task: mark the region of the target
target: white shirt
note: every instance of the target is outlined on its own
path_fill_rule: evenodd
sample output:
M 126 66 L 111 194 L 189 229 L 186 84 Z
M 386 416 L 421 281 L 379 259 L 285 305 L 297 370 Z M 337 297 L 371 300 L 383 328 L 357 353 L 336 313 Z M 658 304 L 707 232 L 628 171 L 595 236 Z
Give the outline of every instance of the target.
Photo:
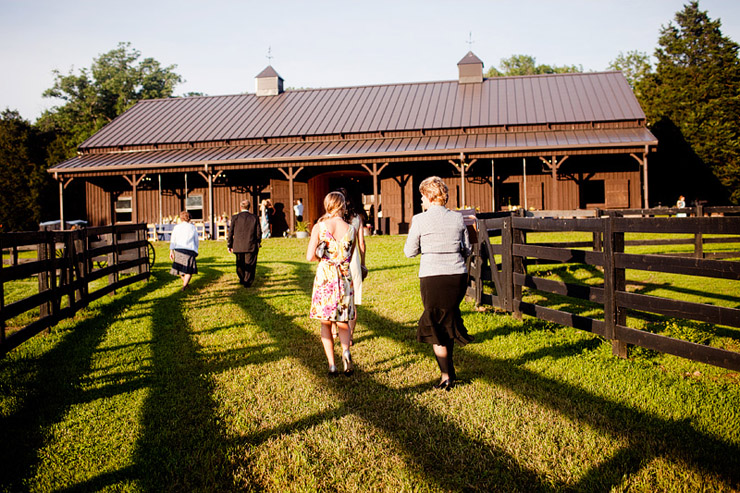
M 194 251 L 197 255 L 199 244 L 199 240 L 196 228 L 192 223 L 186 222 L 179 222 L 174 228 L 171 234 L 170 245 L 170 250 L 181 249 Z

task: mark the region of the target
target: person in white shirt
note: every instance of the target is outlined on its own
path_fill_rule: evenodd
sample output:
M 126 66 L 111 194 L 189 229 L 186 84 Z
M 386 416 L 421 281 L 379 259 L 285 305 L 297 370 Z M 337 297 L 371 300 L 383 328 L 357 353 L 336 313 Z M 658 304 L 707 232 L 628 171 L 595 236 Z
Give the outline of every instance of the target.
M 191 218 L 190 214 L 186 211 L 182 211 L 179 216 L 181 220 L 174 228 L 171 234 L 170 245 L 170 252 L 169 257 L 173 262 L 170 273 L 181 277 L 183 285 L 182 290 L 186 289 L 190 281 L 193 274 L 197 274 L 196 256 L 198 255 L 199 240 L 197 231 L 194 225 L 190 222 Z
M 295 220 L 299 222 L 302 222 L 303 220 L 304 206 L 301 198 L 300 198 L 296 200 L 296 204 L 294 206 L 294 210 Z

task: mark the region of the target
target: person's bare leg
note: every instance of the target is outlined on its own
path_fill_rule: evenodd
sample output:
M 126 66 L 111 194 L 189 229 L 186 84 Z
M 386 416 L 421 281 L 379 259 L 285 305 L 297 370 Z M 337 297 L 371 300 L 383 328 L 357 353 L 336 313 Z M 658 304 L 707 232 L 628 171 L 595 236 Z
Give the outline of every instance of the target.
M 348 322 L 349 328 L 349 346 L 353 346 L 353 341 L 354 331 L 356 324 L 357 321 L 356 318 Z
M 184 290 L 188 285 L 191 279 L 192 275 L 190 274 L 184 274 L 182 277 L 183 285 L 182 289 Z
M 349 348 L 350 344 L 350 329 L 347 322 L 337 322 L 337 326 L 342 349 L 342 356 L 344 367 L 344 373 L 348 376 L 353 373 L 354 369 Z
M 321 335 L 322 345 L 324 349 L 328 364 L 330 368 L 335 366 L 334 345 L 332 334 L 332 321 L 321 321 Z
M 441 375 L 440 384 L 450 379 L 450 374 L 451 372 L 448 366 L 449 362 L 448 349 L 446 346 L 441 345 L 433 344 L 433 348 L 436 359 L 440 368 Z

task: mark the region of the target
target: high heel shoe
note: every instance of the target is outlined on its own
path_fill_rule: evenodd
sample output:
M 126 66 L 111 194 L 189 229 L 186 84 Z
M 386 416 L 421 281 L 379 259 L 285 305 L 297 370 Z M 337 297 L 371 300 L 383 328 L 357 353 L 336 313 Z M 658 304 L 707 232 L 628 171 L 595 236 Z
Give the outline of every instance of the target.
M 433 388 L 442 390 L 449 391 L 454 387 L 454 380 L 450 379 L 445 380 L 433 385 Z
M 330 365 L 328 372 L 328 376 L 330 377 L 334 377 L 338 376 L 339 373 L 335 365 Z
M 349 349 L 343 351 L 342 358 L 344 370 L 344 376 L 351 376 L 354 372 L 351 355 Z

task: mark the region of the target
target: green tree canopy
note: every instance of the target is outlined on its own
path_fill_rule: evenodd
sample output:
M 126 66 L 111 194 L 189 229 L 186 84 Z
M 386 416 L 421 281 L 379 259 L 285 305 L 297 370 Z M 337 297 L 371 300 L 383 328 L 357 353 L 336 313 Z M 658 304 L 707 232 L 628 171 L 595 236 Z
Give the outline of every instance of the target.
M 73 156 L 78 145 L 139 100 L 154 98 L 164 98 L 172 96 L 175 86 L 184 80 L 174 71 L 176 64 L 165 67 L 151 57 L 140 60 L 141 52 L 131 48 L 130 43 L 119 43 L 118 47 L 94 59 L 91 67 L 82 69 L 76 74 L 72 71 L 65 75 L 55 69 L 54 86 L 44 92 L 44 97 L 61 99 L 65 103 L 45 112 L 37 123 L 42 129 L 56 132 L 58 137 L 50 149 L 50 161 L 55 162 Z
M 48 182 L 45 171 L 42 137 L 30 123 L 22 119 L 18 112 L 7 109 L 0 114 L 0 225 L 4 231 L 34 230 L 38 228 L 44 198 L 50 195 L 45 192 Z
M 738 57 L 738 44 L 722 35 L 720 21 L 710 19 L 706 11 L 699 10 L 698 1 L 692 1 L 676 14 L 675 21 L 662 28 L 655 56 L 658 61 L 655 73 L 650 74 L 637 85 L 639 96 L 650 125 L 667 120 L 675 125 L 700 159 L 712 168 L 713 172 L 729 192 L 731 200 L 740 205 L 740 61 Z
M 582 66 L 570 65 L 572 66 L 563 66 L 537 65 L 535 57 L 528 55 L 512 55 L 511 57 L 502 59 L 500 63 L 499 68 L 491 67 L 485 75 L 489 77 L 533 75 L 560 73 L 574 73 L 583 72 Z
M 616 58 L 610 62 L 608 69 L 621 71 L 632 88 L 637 94 L 639 90 L 639 86 L 645 78 L 652 74 L 653 69 L 650 57 L 647 53 L 634 50 L 626 53 L 620 52 Z

